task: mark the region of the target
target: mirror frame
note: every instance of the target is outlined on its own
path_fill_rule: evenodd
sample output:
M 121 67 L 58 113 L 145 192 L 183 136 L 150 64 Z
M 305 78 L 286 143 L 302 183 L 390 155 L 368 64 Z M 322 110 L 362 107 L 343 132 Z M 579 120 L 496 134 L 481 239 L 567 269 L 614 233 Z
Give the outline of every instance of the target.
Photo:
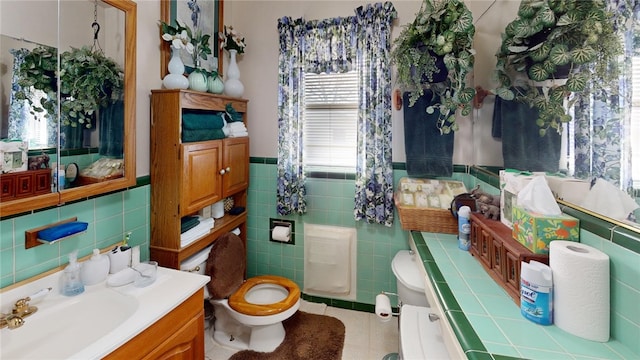
M 67 202 L 88 198 L 94 196 L 127 188 L 136 184 L 136 152 L 135 146 L 136 99 L 136 82 L 137 18 L 137 4 L 131 0 L 101 0 L 106 4 L 124 12 L 125 18 L 125 32 L 124 45 L 126 49 L 124 67 L 124 116 L 125 120 L 124 153 L 125 169 L 123 177 L 112 180 L 82 186 L 75 188 L 63 189 L 62 191 L 9 201 L 0 202 L 0 217 L 23 213 L 63 204 Z M 58 154 L 61 152 L 58 145 Z
M 166 41 L 162 41 L 160 47 L 160 70 L 161 80 L 168 74 L 168 65 L 171 55 L 170 43 Z M 178 0 L 161 0 L 160 11 L 161 13 L 160 20 L 166 23 L 170 24 L 171 20 L 171 3 Z M 224 29 L 223 17 L 224 9 L 224 0 L 213 0 L 218 2 L 218 32 L 222 32 Z M 218 67 L 218 73 L 223 75 L 223 60 L 221 55 L 220 57 L 220 51 L 216 45 L 212 51 L 217 51 Z M 218 34 L 211 34 L 212 39 L 217 39 Z M 161 27 L 158 28 L 160 39 L 162 36 Z

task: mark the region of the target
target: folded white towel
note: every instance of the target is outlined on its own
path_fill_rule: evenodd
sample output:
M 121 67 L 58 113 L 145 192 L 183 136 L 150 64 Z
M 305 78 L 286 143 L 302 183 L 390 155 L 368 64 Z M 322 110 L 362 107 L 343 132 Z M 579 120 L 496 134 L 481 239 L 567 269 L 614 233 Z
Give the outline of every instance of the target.
M 247 131 L 242 131 L 244 132 L 230 132 L 228 135 L 228 137 L 242 137 L 249 136 L 249 135 Z
M 193 228 L 181 234 L 181 248 L 186 246 L 209 233 L 214 226 L 214 218 L 205 218 L 199 217 L 200 223 Z
M 233 129 L 246 129 L 246 127 L 244 123 L 242 122 L 230 122 L 232 123 L 228 123 L 228 126 Z

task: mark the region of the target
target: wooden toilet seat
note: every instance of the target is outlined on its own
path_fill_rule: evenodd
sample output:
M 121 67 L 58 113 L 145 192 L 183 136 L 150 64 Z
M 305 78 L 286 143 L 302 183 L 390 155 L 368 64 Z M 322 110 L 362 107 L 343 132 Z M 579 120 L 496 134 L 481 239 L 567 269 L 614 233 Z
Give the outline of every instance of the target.
M 229 296 L 228 301 L 229 306 L 234 310 L 245 315 L 256 316 L 264 316 L 277 314 L 286 311 L 297 303 L 300 297 L 300 290 L 297 284 L 291 280 L 283 277 L 271 275 L 264 275 L 250 278 L 242 284 L 238 290 Z M 288 296 L 284 299 L 278 302 L 270 304 L 256 304 L 248 303 L 245 299 L 246 294 L 250 289 L 259 284 L 274 284 L 284 287 L 288 292 Z

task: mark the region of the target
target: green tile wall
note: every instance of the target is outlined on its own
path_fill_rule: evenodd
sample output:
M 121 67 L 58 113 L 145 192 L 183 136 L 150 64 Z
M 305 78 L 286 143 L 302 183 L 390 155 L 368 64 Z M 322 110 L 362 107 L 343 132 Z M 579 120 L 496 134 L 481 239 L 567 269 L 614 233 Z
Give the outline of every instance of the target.
M 141 245 L 141 260 L 149 259 L 150 215 L 150 186 L 147 179 L 146 184 L 127 190 L 29 214 L 0 220 L 0 287 L 7 286 L 67 263 L 69 252 L 78 249 L 80 257 L 90 254 L 94 248 L 104 248 L 122 240 L 125 233 L 131 230 L 131 245 Z M 29 249 L 25 249 L 24 231 L 56 222 L 76 216 L 79 221 L 89 222 L 88 232 L 51 245 L 45 244 Z
M 396 281 L 391 269 L 391 261 L 398 250 L 408 249 L 408 233 L 402 230 L 396 211 L 393 227 L 355 222 L 353 215 L 355 184 L 347 175 L 338 178 L 307 178 L 308 211 L 305 215 L 279 216 L 276 211 L 276 164 L 262 159 L 252 159 L 250 170 L 250 185 L 248 199 L 249 212 L 247 241 L 248 253 L 248 276 L 267 274 L 285 276 L 295 281 L 302 289 L 304 276 L 304 223 L 349 227 L 357 229 L 357 302 L 363 304 L 374 304 L 376 295 L 381 291 L 396 292 Z M 290 219 L 295 221 L 295 245 L 288 245 L 269 241 L 269 218 Z M 401 177 L 406 176 L 406 170 L 394 169 L 394 182 L 398 182 Z M 465 174 L 453 174 L 460 179 Z

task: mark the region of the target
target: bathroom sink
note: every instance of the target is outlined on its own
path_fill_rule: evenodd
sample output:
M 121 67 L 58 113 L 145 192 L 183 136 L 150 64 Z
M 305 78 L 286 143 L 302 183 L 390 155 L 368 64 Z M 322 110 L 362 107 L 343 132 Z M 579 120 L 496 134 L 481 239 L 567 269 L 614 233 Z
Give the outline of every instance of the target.
M 44 300 L 36 304 L 39 309 L 36 313 L 26 318 L 23 326 L 14 330 L 3 329 L 0 338 L 0 359 L 58 359 L 69 358 L 90 344 L 106 336 L 112 332 L 117 332 L 119 326 L 135 313 L 139 306 L 138 299 L 106 287 L 92 289 L 88 288 L 84 293 L 73 297 L 67 297 L 57 294 L 51 294 Z

